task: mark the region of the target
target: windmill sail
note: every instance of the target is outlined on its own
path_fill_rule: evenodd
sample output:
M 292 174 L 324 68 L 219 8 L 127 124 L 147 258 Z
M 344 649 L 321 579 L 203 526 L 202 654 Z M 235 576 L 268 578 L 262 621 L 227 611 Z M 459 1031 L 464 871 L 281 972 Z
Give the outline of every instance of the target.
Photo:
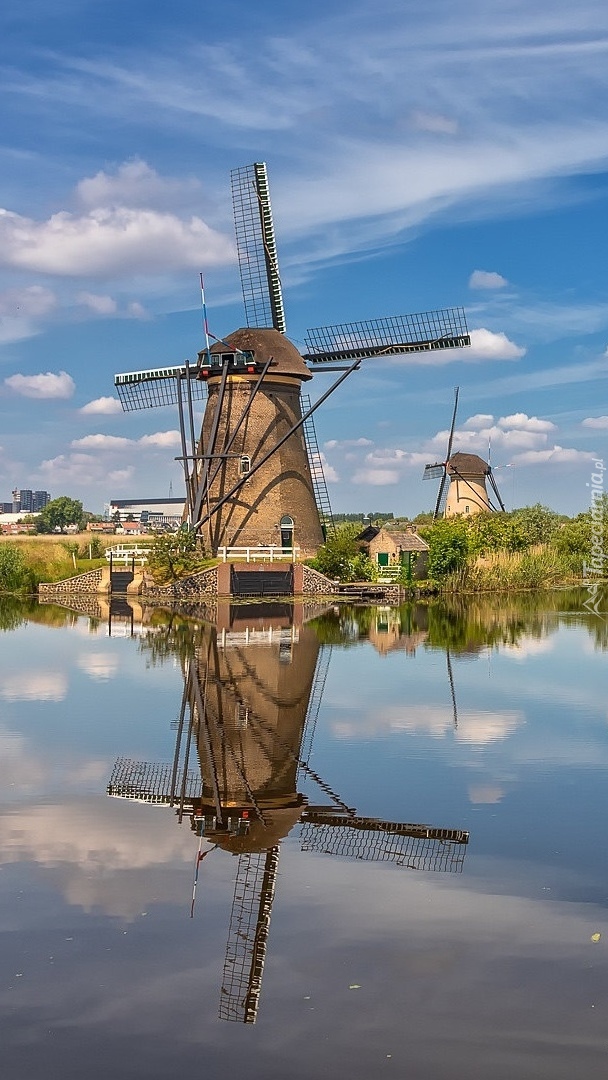
M 416 352 L 469 346 L 470 342 L 464 310 L 458 307 L 433 311 L 312 329 L 307 331 L 306 340 L 308 352 L 303 355 L 306 362 L 312 366 L 372 357 L 397 355 Z
M 253 1024 L 257 1017 L 278 866 L 280 847 L 277 845 L 265 852 L 246 852 L 239 855 L 225 958 L 219 1012 L 220 1019 Z
M 237 249 L 247 326 L 273 328 L 284 334 L 286 327 L 269 190 L 266 163 L 255 163 L 249 166 L 236 169 L 231 172 L 231 182 Z

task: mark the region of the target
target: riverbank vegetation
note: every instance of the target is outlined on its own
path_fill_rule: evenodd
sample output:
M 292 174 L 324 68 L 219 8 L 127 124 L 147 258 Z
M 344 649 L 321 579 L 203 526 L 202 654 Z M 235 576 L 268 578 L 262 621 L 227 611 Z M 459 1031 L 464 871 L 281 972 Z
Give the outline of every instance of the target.
M 595 578 L 608 577 L 608 495 L 604 495 L 591 510 L 569 518 L 539 504 L 508 512 L 445 519 L 419 525 L 419 532 L 429 545 L 426 580 L 416 582 L 419 586 L 443 593 L 481 592 L 549 588 L 560 585 L 579 584 L 588 577 L 590 564 L 598 565 L 598 543 L 602 544 L 599 563 L 607 568 L 606 575 L 595 573 Z M 378 569 L 371 561 L 359 539 L 360 527 L 354 523 L 338 526 L 335 535 L 328 538 L 311 565 L 333 579 L 341 581 L 374 580 L 378 575 Z
M 0 542 L 0 592 L 24 595 L 35 593 L 40 583 L 59 581 L 106 564 L 104 543 L 102 539 L 88 534 L 61 539 L 53 536 L 3 538 Z

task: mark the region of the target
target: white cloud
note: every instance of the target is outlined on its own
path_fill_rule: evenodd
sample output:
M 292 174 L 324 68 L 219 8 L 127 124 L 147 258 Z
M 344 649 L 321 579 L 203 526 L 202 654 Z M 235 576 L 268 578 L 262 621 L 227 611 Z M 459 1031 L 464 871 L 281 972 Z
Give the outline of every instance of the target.
M 127 805 L 120 799 L 107 799 L 93 809 L 88 801 L 73 799 L 62 805 L 29 806 L 21 808 L 18 815 L 0 817 L 0 855 L 3 863 L 14 863 L 28 860 L 57 872 L 57 884 L 68 902 L 88 910 L 99 909 L 127 918 L 141 913 L 144 897 L 139 895 L 137 870 L 147 867 L 148 877 L 153 867 L 164 867 L 163 877 L 155 885 L 161 896 L 168 865 L 184 866 L 194 853 L 190 829 L 178 828 L 172 814 L 157 810 L 152 829 L 150 825 L 150 806 Z
M 80 413 L 84 415 L 113 415 L 122 413 L 122 406 L 117 398 L 107 396 L 96 399 L 89 402 L 80 409 Z
M 0 316 L 0 345 L 9 344 L 27 339 L 35 336 L 41 332 L 39 327 L 27 319 L 17 318 L 5 316 Z
M 73 449 L 88 450 L 99 450 L 122 451 L 133 446 L 133 441 L 124 437 L 115 436 L 98 433 L 85 436 L 79 439 L 74 440 L 69 444 Z
M 5 316 L 19 318 L 34 318 L 46 316 L 56 309 L 58 301 L 55 294 L 49 289 L 42 286 L 33 285 L 21 289 L 13 288 L 0 293 L 0 316 Z
M 405 704 L 383 709 L 380 718 L 377 711 L 362 718 L 362 721 L 339 721 L 332 726 L 336 736 L 345 738 L 364 737 L 381 730 L 402 731 L 412 734 L 419 734 L 442 738 L 453 732 L 457 741 L 478 746 L 484 746 L 506 739 L 525 723 L 523 712 L 515 710 L 494 711 L 486 710 L 463 710 L 459 712 L 458 725 L 455 730 L 453 710 L 449 706 L 428 704 L 409 705 Z
M 501 785 L 489 783 L 469 784 L 468 793 L 470 802 L 475 805 L 494 805 L 499 803 L 505 795 L 505 788 Z
M 549 421 L 540 419 L 535 416 L 530 417 L 524 413 L 517 413 L 505 417 L 501 417 L 497 422 L 498 426 L 505 429 L 515 429 L 541 433 L 547 433 L 557 430 L 556 425 Z
M 101 295 L 88 292 L 82 292 L 77 295 L 76 300 L 77 304 L 84 306 L 97 315 L 108 316 L 115 314 L 118 306 L 116 301 L 111 297 L 107 295 Z
M 344 449 L 351 448 L 372 446 L 373 444 L 372 440 L 362 437 L 357 439 L 337 440 L 333 439 L 329 440 L 324 443 L 325 448 L 329 450 Z
M 21 671 L 16 674 L 5 676 L 0 682 L 0 695 L 4 700 L 12 702 L 19 701 L 63 701 L 67 695 L 68 683 L 64 673 L 49 671 Z
M 421 110 L 414 110 L 410 116 L 410 123 L 416 130 L 429 132 L 434 134 L 447 135 L 457 135 L 459 128 L 458 122 L 455 118 L 437 113 L 432 113 Z
M 134 475 L 134 467 L 131 465 L 113 470 L 109 470 L 104 456 L 97 453 L 82 453 L 64 454 L 43 461 L 39 467 L 38 472 L 46 485 L 51 488 L 75 486 L 90 492 L 93 484 L 99 484 L 105 487 L 110 483 L 116 487 L 124 490 Z
M 602 416 L 585 418 L 582 422 L 582 426 L 586 428 L 603 430 L 608 429 L 608 416 Z
M 181 179 L 162 177 L 144 161 L 139 158 L 122 163 L 113 174 L 102 170 L 92 177 L 83 179 L 77 186 L 77 196 L 81 204 L 86 208 L 131 206 L 148 207 L 173 206 L 185 196 L 201 198 L 201 182 L 195 178 Z
M 37 399 L 66 399 L 71 397 L 75 390 L 75 384 L 70 375 L 63 371 L 57 374 L 49 372 L 30 376 L 19 374 L 7 377 L 4 381 L 15 393 L 25 397 Z
M 353 482 L 365 485 L 374 486 L 386 486 L 398 483 L 400 478 L 400 472 L 394 469 L 370 468 L 365 468 L 357 471 L 353 477 Z
M 118 669 L 118 658 L 113 654 L 102 652 L 90 652 L 81 655 L 78 659 L 78 666 L 96 682 L 106 681 L 114 677 Z
M 467 419 L 462 426 L 465 430 L 473 429 L 477 430 L 480 428 L 487 428 L 493 424 L 494 418 L 492 414 L 475 414 Z
M 554 464 L 577 463 L 588 462 L 594 458 L 593 454 L 572 448 L 564 448 L 556 445 L 552 448 L 541 450 L 529 450 L 515 455 L 513 462 L 518 465 Z
M 496 360 L 515 360 L 525 356 L 526 349 L 517 345 L 508 338 L 504 332 L 494 332 L 484 328 L 478 328 L 470 331 L 471 344 L 470 349 L 465 350 L 467 359 Z
M 170 449 L 179 447 L 181 443 L 179 431 L 172 430 L 145 435 L 136 441 L 129 438 L 98 433 L 84 436 L 71 442 L 70 447 L 76 450 L 117 451 L 121 452 L 128 448 L 131 449 L 137 446 L 148 448 Z M 112 401 L 115 399 L 98 399 L 102 401 Z M 118 411 L 112 408 L 111 412 Z M 96 408 L 96 412 L 102 412 Z
M 491 272 L 480 270 L 474 270 L 469 279 L 469 287 L 473 289 L 484 290 L 489 290 L 500 289 L 507 286 L 508 282 L 503 276 L 496 272 Z
M 78 216 L 66 211 L 57 212 L 46 221 L 38 222 L 0 208 L 0 263 L 10 267 L 61 276 L 123 277 L 138 274 L 164 273 L 207 265 L 219 265 L 233 261 L 232 241 L 208 226 L 200 217 L 193 216 L 188 220 L 182 220 L 172 213 L 126 207 L 93 209 L 85 215 Z
M 321 463 L 325 480 L 329 483 L 337 483 L 340 479 L 339 475 L 335 468 L 330 464 L 323 452 L 320 452 Z
M 181 446 L 180 432 L 176 430 L 169 430 L 171 431 L 159 432 L 141 437 L 137 442 L 140 446 L 165 449 L 171 449 Z
M 128 318 L 141 319 L 145 319 L 149 318 L 149 313 L 141 303 L 137 301 L 132 301 L 127 304 L 126 314 Z

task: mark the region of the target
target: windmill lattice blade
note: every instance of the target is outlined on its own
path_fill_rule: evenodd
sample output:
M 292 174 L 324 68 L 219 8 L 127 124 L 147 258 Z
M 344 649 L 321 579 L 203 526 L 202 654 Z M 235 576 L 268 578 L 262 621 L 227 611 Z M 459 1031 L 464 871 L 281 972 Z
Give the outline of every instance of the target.
M 440 484 L 437 498 L 433 516 L 436 519 L 443 514 L 443 513 L 447 499 L 448 483 L 446 470 L 444 467 L 442 478 Z
M 455 387 L 454 400 L 454 405 L 452 418 L 447 448 L 446 459 L 446 463 L 449 463 L 452 448 L 454 432 L 456 421 L 459 392 L 459 387 Z
M 436 479 L 442 476 L 444 472 L 445 466 L 443 463 L 437 463 L 435 464 L 427 464 L 424 469 L 423 476 L 423 480 Z
M 470 345 L 464 310 L 460 307 L 427 312 L 307 330 L 306 343 L 309 350 L 303 358 L 312 365 L 377 356 L 387 356 L 422 351 L 464 347 Z
M 266 163 L 255 163 L 249 166 L 231 170 L 231 182 L 237 249 L 247 326 L 273 328 L 284 333 L 286 328 L 281 286 L 279 274 L 274 229 L 270 202 Z
M 115 387 L 124 412 L 177 404 L 179 400 L 179 384 L 182 379 L 190 378 L 191 393 L 194 400 L 204 400 L 206 396 L 206 384 L 196 378 L 197 371 L 195 366 L 178 365 L 164 368 L 118 374 L 114 377 Z

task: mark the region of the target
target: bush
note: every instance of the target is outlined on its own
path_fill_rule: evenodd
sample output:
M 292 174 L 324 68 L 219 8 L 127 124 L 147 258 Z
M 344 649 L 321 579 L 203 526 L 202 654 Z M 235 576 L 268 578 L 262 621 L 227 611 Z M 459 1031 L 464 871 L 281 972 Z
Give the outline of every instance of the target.
M 449 574 L 456 572 L 465 564 L 469 548 L 467 523 L 460 518 L 453 518 L 436 521 L 433 526 L 420 528 L 420 535 L 429 543 L 428 564 L 428 576 L 430 580 L 440 582 Z
M 353 523 L 339 526 L 334 534 L 329 536 L 326 541 L 319 550 L 315 559 L 308 561 L 310 565 L 331 579 L 345 582 L 375 580 L 376 573 L 374 565 L 367 555 L 362 551 L 356 538 L 360 532 L 360 524 Z
M 22 593 L 34 591 L 36 583 L 34 577 L 22 551 L 15 546 L 2 543 L 0 547 L 0 592 L 7 593 Z

